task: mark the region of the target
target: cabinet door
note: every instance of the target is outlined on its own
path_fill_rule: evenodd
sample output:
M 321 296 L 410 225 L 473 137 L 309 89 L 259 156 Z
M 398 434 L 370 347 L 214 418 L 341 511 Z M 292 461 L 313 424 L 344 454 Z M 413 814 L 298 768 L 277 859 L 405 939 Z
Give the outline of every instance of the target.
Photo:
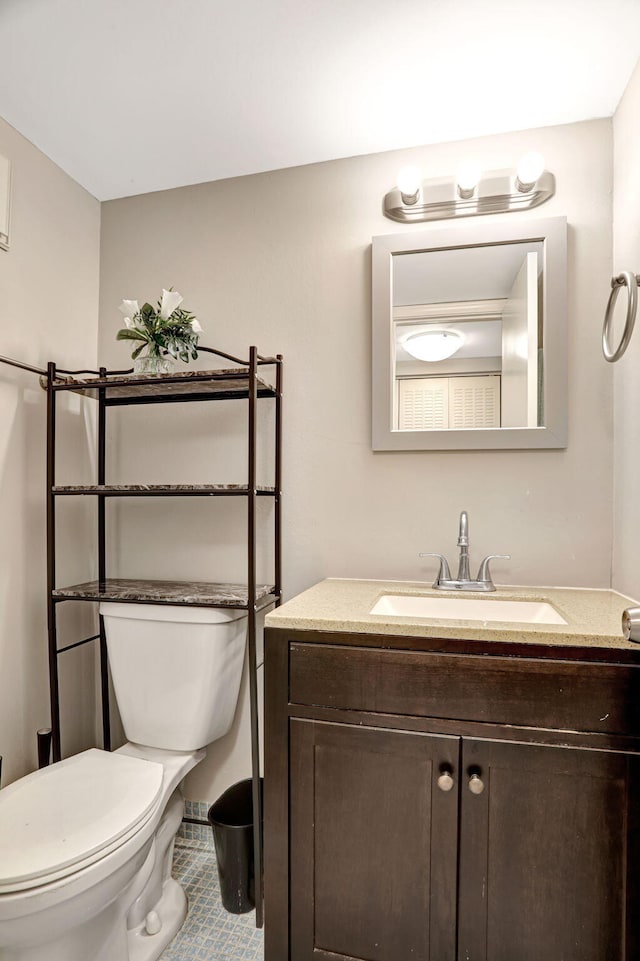
M 638 935 L 639 859 L 639 758 L 631 755 L 536 745 L 465 740 L 462 751 L 459 924 L 459 961 L 636 961 L 640 956 Z
M 302 720 L 291 720 L 291 961 L 455 961 L 455 949 L 459 739 Z M 443 771 L 451 771 L 452 781 L 440 779 Z

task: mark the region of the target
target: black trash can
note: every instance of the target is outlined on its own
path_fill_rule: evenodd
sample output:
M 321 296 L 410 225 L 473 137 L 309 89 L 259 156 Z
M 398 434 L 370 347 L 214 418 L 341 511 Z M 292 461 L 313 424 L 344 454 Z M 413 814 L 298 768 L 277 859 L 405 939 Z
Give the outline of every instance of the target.
M 254 860 L 252 779 L 248 778 L 229 787 L 208 810 L 208 820 L 212 825 L 223 907 L 233 915 L 250 912 L 255 906 Z

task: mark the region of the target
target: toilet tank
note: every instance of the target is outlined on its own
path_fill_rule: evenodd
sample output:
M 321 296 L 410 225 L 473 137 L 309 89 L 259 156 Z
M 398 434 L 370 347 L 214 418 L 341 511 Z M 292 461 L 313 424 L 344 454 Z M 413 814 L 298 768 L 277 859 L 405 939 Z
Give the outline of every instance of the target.
M 104 621 L 111 673 L 117 702 L 127 739 L 141 745 L 180 751 L 198 750 L 227 733 L 232 723 L 239 693 L 244 657 L 247 621 L 247 613 L 241 610 L 103 602 L 99 609 Z

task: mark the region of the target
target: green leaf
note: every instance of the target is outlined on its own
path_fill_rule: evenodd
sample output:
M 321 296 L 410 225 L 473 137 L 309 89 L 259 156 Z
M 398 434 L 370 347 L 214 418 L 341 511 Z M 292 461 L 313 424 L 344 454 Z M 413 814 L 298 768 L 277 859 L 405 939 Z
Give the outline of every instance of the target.
M 139 345 L 139 346 L 135 348 L 131 355 L 131 358 L 135 360 L 139 355 L 146 345 L 144 343 Z
M 151 316 L 147 315 L 148 316 L 141 316 L 141 322 L 145 330 L 152 338 L 155 334 L 155 315 Z
M 117 332 L 116 337 L 117 340 L 140 340 L 147 344 L 148 339 L 144 333 L 132 328 L 122 328 Z

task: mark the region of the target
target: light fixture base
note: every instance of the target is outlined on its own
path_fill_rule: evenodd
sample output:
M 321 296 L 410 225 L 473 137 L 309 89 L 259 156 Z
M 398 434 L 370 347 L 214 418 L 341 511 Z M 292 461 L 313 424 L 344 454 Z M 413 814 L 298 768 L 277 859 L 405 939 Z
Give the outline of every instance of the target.
M 415 223 L 489 214 L 512 212 L 534 208 L 546 202 L 555 194 L 555 176 L 548 171 L 544 171 L 529 191 L 523 193 L 518 187 L 513 172 L 507 170 L 489 172 L 483 176 L 470 198 L 460 196 L 455 178 L 425 180 L 420 190 L 419 203 L 408 205 L 404 203 L 400 191 L 396 188 L 385 195 L 383 213 L 388 218 L 401 223 Z

